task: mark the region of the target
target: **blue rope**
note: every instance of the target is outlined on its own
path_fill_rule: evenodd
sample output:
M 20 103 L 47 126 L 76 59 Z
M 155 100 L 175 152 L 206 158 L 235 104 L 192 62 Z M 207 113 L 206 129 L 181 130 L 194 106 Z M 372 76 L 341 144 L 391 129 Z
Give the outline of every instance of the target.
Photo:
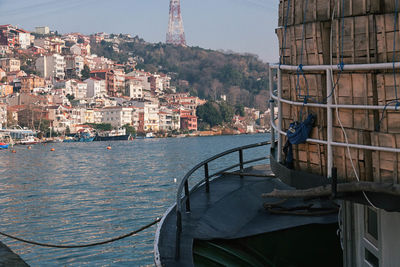
M 341 11 L 341 22 L 340 20 L 341 26 L 341 31 L 340 35 L 341 39 L 340 56 L 340 64 L 337 65 L 339 70 L 336 81 L 334 84 L 330 93 L 324 100 L 327 101 L 333 94 L 337 86 L 344 68 L 344 55 L 343 51 L 344 43 L 344 0 L 342 0 Z
M 299 119 L 299 121 L 303 121 L 302 120 L 303 109 L 307 103 L 309 98 L 311 98 L 309 95 L 309 88 L 307 79 L 305 74 L 303 70 L 303 54 L 305 39 L 305 29 L 306 15 L 308 4 L 308 0 L 306 0 L 305 3 L 305 7 L 303 11 L 303 17 L 302 34 L 301 41 L 302 39 L 301 46 L 300 63 L 298 66 L 297 71 L 296 92 L 299 99 L 303 99 L 303 104 L 300 110 Z M 301 93 L 300 78 L 300 74 L 304 79 L 305 83 L 306 95 L 302 95 Z
M 380 121 L 379 122 L 375 129 L 376 131 L 380 131 L 380 127 L 383 120 L 385 116 L 385 110 L 386 112 L 388 106 L 395 104 L 395 111 L 397 111 L 398 110 L 400 106 L 400 102 L 398 96 L 396 78 L 395 62 L 396 62 L 395 56 L 396 50 L 396 33 L 397 29 L 398 11 L 398 0 L 396 0 L 395 3 L 394 25 L 393 49 L 392 66 L 393 76 L 395 95 L 395 100 L 393 100 L 385 104 Z
M 291 0 L 288 0 L 288 6 L 285 19 L 284 32 L 283 41 L 283 45 L 281 51 L 281 53 L 279 61 L 279 69 L 281 65 L 281 64 L 285 64 L 284 51 L 285 48 L 286 50 L 286 41 L 287 31 L 287 27 L 289 16 L 290 4 Z

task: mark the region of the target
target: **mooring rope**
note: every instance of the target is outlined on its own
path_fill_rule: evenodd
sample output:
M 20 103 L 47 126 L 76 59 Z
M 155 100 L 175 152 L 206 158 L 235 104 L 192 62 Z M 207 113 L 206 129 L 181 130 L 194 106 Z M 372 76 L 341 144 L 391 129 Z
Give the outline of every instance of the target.
M 6 233 L 0 232 L 0 235 L 22 242 L 30 244 L 44 247 L 59 248 L 78 248 L 91 247 L 105 244 L 117 241 L 136 234 L 151 227 L 152 226 L 161 221 L 161 218 L 157 218 L 157 219 L 150 223 L 136 230 L 131 232 L 114 238 L 99 242 L 87 244 L 77 245 L 59 245 L 43 243 L 33 241 L 14 236 Z

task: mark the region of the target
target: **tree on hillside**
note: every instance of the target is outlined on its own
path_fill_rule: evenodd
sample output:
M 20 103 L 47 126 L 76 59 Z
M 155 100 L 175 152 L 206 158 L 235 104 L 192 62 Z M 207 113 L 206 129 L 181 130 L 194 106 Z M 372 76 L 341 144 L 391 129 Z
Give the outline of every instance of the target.
M 245 115 L 244 108 L 243 104 L 236 104 L 235 107 L 235 115 L 238 115 L 244 117 Z
M 85 80 L 89 78 L 90 76 L 90 69 L 85 63 L 83 70 L 81 71 L 82 79 L 83 80 Z
M 223 120 L 219 110 L 217 109 L 218 105 L 214 102 L 209 101 L 205 104 L 201 106 L 197 107 L 196 114 L 199 118 L 202 121 L 209 124 L 212 127 L 221 124 Z
M 118 47 L 120 52 L 115 52 L 112 43 L 103 41 L 99 44 L 93 44 L 92 50 L 94 54 L 106 57 L 119 62 L 123 62 L 126 58 L 132 55 L 140 59 L 137 63 L 136 69 L 144 69 L 145 71 L 169 74 L 172 78 L 171 85 L 176 87 L 178 91 L 188 92 L 189 90 L 201 97 L 215 101 L 223 94 L 228 95 L 227 103 L 234 105 L 238 103 L 253 107 L 256 105 L 261 108 L 267 108 L 267 102 L 263 103 L 262 98 L 257 98 L 257 103 L 254 102 L 256 96 L 262 94 L 267 90 L 268 80 L 267 65 L 259 60 L 256 56 L 248 54 L 243 55 L 204 49 L 197 47 L 183 47 L 164 44 L 161 43 L 153 44 L 145 42 L 142 39 L 136 38 L 134 40 L 126 41 L 121 41 Z M 185 86 L 178 82 L 183 80 L 188 81 L 189 85 Z M 232 91 L 233 95 L 229 96 Z
M 234 112 L 234 107 L 233 107 L 229 105 L 225 102 L 221 102 L 219 105 L 219 109 L 223 120 L 225 122 L 231 122 L 233 118 Z
M 124 124 L 126 125 L 121 126 L 126 129 L 126 134 L 130 134 L 132 137 L 136 136 L 136 131 L 134 127 L 128 124 Z
M 96 130 L 103 131 L 111 131 L 112 129 L 112 125 L 109 123 L 86 123 L 94 129 Z

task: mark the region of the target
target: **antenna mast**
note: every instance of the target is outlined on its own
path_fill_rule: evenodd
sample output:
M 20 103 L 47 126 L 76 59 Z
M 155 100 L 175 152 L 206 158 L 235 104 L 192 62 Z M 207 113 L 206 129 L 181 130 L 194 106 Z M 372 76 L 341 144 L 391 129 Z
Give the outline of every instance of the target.
M 166 37 L 166 43 L 169 44 L 177 45 L 186 46 L 186 43 L 184 31 L 182 19 L 181 15 L 180 0 L 170 0 L 169 16 L 169 20 L 168 31 Z

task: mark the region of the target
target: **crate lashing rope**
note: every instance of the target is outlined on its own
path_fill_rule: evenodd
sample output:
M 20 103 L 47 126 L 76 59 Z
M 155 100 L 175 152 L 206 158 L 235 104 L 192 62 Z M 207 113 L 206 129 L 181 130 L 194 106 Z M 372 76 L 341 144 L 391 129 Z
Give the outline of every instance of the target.
M 283 38 L 282 42 L 283 42 L 281 50 L 281 52 L 279 60 L 279 69 L 282 64 L 283 64 L 284 66 L 285 62 L 284 52 L 286 48 L 286 44 L 287 28 L 289 16 L 290 6 L 291 0 L 288 0 L 288 5 L 286 13 L 286 17 L 283 19 L 285 20 L 284 25 L 284 31 Z
M 379 122 L 375 129 L 378 133 L 380 130 L 381 124 L 385 116 L 385 112 L 387 111 L 387 107 L 393 104 L 395 104 L 395 111 L 399 110 L 400 105 L 400 101 L 398 95 L 396 77 L 396 70 L 395 66 L 396 58 L 395 59 L 396 53 L 396 35 L 398 19 L 398 0 L 396 0 L 395 3 L 394 24 L 393 46 L 392 67 L 394 85 L 395 99 L 385 104 L 380 121 Z
M 322 102 L 327 101 L 333 94 L 335 90 L 338 85 L 342 73 L 344 69 L 344 54 L 343 50 L 344 46 L 344 0 L 342 0 L 341 3 L 341 15 L 340 24 L 341 22 L 339 37 L 341 38 L 340 43 L 340 62 L 337 66 L 338 70 L 337 78 L 334 84 L 330 93 L 326 96 Z M 334 18 L 334 12 L 336 11 L 333 11 L 332 16 L 332 22 Z M 330 45 L 332 48 L 332 41 Z
M 305 6 L 303 12 L 303 18 L 302 31 L 301 44 L 300 63 L 298 66 L 296 73 L 296 93 L 299 99 L 303 99 L 303 104 L 300 109 L 299 117 L 299 121 L 302 121 L 303 111 L 303 110 L 309 99 L 313 99 L 312 98 L 309 94 L 309 88 L 307 78 L 303 70 L 303 58 L 305 38 L 305 33 L 306 15 L 308 4 L 308 0 L 305 1 Z M 304 95 L 301 94 L 300 76 L 303 77 L 305 85 L 306 94 Z

